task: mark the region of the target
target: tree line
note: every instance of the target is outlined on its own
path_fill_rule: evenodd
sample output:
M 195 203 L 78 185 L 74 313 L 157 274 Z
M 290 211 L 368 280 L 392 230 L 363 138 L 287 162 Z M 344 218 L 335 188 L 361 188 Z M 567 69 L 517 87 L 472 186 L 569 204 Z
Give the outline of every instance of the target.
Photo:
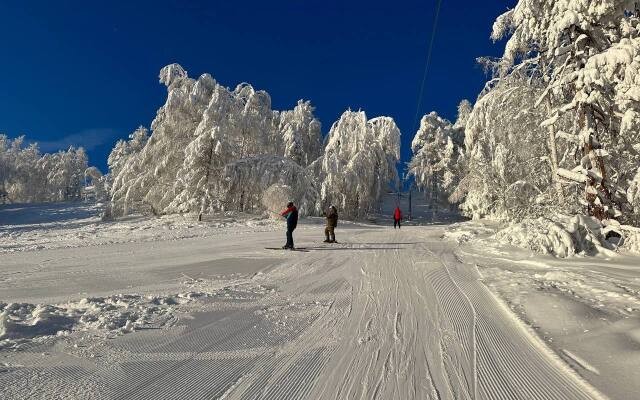
M 84 174 L 88 164 L 87 156 L 83 148 L 70 147 L 68 150 L 42 154 L 37 143 L 25 144 L 24 136 L 12 139 L 0 134 L 0 202 L 22 203 L 35 202 L 48 202 L 80 199 L 84 183 Z
M 606 224 L 627 223 L 637 225 L 640 221 L 640 15 L 638 1 L 561 2 L 546 0 L 520 0 L 515 7 L 497 18 L 491 37 L 495 40 L 508 38 L 503 56 L 497 59 L 479 58 L 491 78 L 471 109 L 465 104 L 461 105 L 460 121 L 453 125 L 433 114 L 424 117 L 414 144 L 414 157 L 409 166 L 419 186 L 436 190 L 470 216 L 512 220 L 561 214 L 587 214 Z
M 464 215 L 515 221 L 544 216 L 586 214 L 606 224 L 640 224 L 640 9 L 637 1 L 562 2 L 547 0 L 520 0 L 515 7 L 497 18 L 490 37 L 494 40 L 507 39 L 503 57 L 477 59 L 490 77 L 473 104 L 465 99 L 459 104 L 457 120 L 452 123 L 433 112 L 424 116 L 410 146 L 414 155 L 405 168 L 416 186 L 430 194 L 432 201 L 458 207 Z M 153 213 L 263 212 L 272 198 L 288 198 L 299 203 L 302 214 L 316 214 L 331 203 L 339 207 L 345 216 L 359 217 L 378 210 L 383 193 L 399 187 L 400 131 L 391 117 L 368 118 L 364 112 L 347 110 L 324 136 L 310 102 L 300 100 L 292 110 L 273 111 L 269 94 L 244 83 L 231 90 L 219 84 L 207 73 L 193 80 L 179 64 L 171 64 L 160 70 L 160 80 L 167 88 L 167 99 L 148 129 L 141 127 L 115 145 L 108 159 L 109 173 L 103 177 L 95 170 L 89 174 L 97 191 L 109 199 L 108 216 L 117 216 L 144 209 Z M 10 140 L 0 136 L 0 189 L 20 201 L 51 201 L 77 197 L 87 157 L 80 148 L 42 156 L 34 145 L 24 147 L 22 139 Z

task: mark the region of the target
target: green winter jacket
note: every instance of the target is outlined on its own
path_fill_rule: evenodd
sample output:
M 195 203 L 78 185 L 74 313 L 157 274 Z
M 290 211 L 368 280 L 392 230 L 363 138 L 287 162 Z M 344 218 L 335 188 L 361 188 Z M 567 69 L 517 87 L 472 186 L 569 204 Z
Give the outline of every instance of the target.
M 338 219 L 338 214 L 335 210 L 330 208 L 328 214 L 324 214 L 326 215 L 327 224 L 327 227 L 337 227 Z

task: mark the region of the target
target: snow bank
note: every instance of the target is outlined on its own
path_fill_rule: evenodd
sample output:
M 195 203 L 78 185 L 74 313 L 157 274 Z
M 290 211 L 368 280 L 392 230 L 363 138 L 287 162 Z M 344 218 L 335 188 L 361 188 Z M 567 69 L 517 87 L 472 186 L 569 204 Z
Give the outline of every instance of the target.
M 483 234 L 491 234 L 495 233 L 495 229 L 490 228 L 479 222 L 473 221 L 453 224 L 446 229 L 442 237 L 445 239 L 453 240 L 460 244 L 468 242 Z
M 168 215 L 159 217 L 146 217 L 135 215 L 109 222 L 101 221 L 99 214 L 101 209 L 100 205 L 87 203 L 57 203 L 50 204 L 12 205 L 0 206 L 0 253 L 62 248 L 70 248 L 121 243 L 161 241 L 213 236 L 223 234 L 274 230 L 278 227 L 273 222 L 261 216 L 233 212 L 205 215 L 200 222 L 197 215 L 187 214 Z
M 47 304 L 13 303 L 0 303 L 0 350 L 6 348 L 17 348 L 22 344 L 42 340 L 56 336 L 64 336 L 76 331 L 95 331 L 110 334 L 122 334 L 132 332 L 140 327 L 161 324 L 178 310 L 177 306 L 206 298 L 215 297 L 227 299 L 244 299 L 257 295 L 262 295 L 272 290 L 259 285 L 237 285 L 199 291 L 188 291 L 176 294 L 167 295 L 118 294 L 105 297 L 88 297 L 75 302 L 55 305 Z M 185 282 L 191 284 L 197 283 L 203 285 L 202 280 Z
M 494 290 L 511 305 L 515 307 L 534 306 L 528 303 L 528 297 L 537 291 L 561 293 L 590 307 L 612 313 L 627 316 L 632 312 L 640 310 L 640 297 L 638 291 L 632 285 L 616 276 L 608 276 L 603 273 L 584 272 L 583 270 L 576 272 L 554 265 L 548 265 L 543 267 L 544 263 L 540 261 L 539 265 L 518 263 L 518 267 L 511 266 L 511 270 L 502 267 L 486 266 L 481 267 L 483 279 L 488 286 Z M 608 267 L 608 264 L 601 264 Z
M 549 254 L 559 257 L 568 257 L 576 255 L 593 255 L 600 254 L 608 256 L 615 255 L 615 246 L 605 239 L 606 229 L 594 218 L 581 215 L 570 217 L 560 217 L 555 220 L 542 217 L 537 219 L 526 219 L 521 222 L 506 228 L 496 233 L 494 237 L 500 242 L 530 249 L 541 254 Z
M 67 334 L 73 330 L 103 330 L 126 333 L 134 330 L 138 327 L 171 312 L 172 306 L 207 294 L 201 293 L 184 293 L 178 295 L 162 297 L 135 295 L 115 295 L 107 297 L 86 298 L 76 302 L 60 305 L 18 303 L 0 304 L 0 348 L 11 348 L 28 341 L 54 335 L 60 336 Z

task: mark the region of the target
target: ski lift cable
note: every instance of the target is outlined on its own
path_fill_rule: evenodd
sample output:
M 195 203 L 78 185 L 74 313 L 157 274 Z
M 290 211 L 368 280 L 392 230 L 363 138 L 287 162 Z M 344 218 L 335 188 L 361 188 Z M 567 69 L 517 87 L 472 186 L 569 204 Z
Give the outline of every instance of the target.
M 417 126 L 418 118 L 422 104 L 422 100 L 424 92 L 425 85 L 428 73 L 432 58 L 433 48 L 435 40 L 437 29 L 440 12 L 442 3 L 442 0 L 437 0 L 436 4 L 436 8 L 430 42 L 429 46 L 421 85 L 417 103 L 417 107 L 413 123 L 413 131 L 416 132 Z

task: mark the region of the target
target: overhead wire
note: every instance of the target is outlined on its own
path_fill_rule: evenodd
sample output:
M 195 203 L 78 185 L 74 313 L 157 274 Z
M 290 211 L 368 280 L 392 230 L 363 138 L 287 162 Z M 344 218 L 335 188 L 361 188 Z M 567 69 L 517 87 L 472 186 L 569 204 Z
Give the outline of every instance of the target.
M 433 50 L 437 29 L 439 18 L 442 2 L 442 0 L 437 0 L 436 5 L 436 9 L 434 17 L 432 30 L 431 37 L 428 49 L 422 81 L 420 88 L 417 104 L 416 112 L 414 117 L 413 126 L 413 131 L 415 132 L 417 128 L 418 119 L 422 105 L 422 101 L 426 82 L 430 65 L 432 60 Z

